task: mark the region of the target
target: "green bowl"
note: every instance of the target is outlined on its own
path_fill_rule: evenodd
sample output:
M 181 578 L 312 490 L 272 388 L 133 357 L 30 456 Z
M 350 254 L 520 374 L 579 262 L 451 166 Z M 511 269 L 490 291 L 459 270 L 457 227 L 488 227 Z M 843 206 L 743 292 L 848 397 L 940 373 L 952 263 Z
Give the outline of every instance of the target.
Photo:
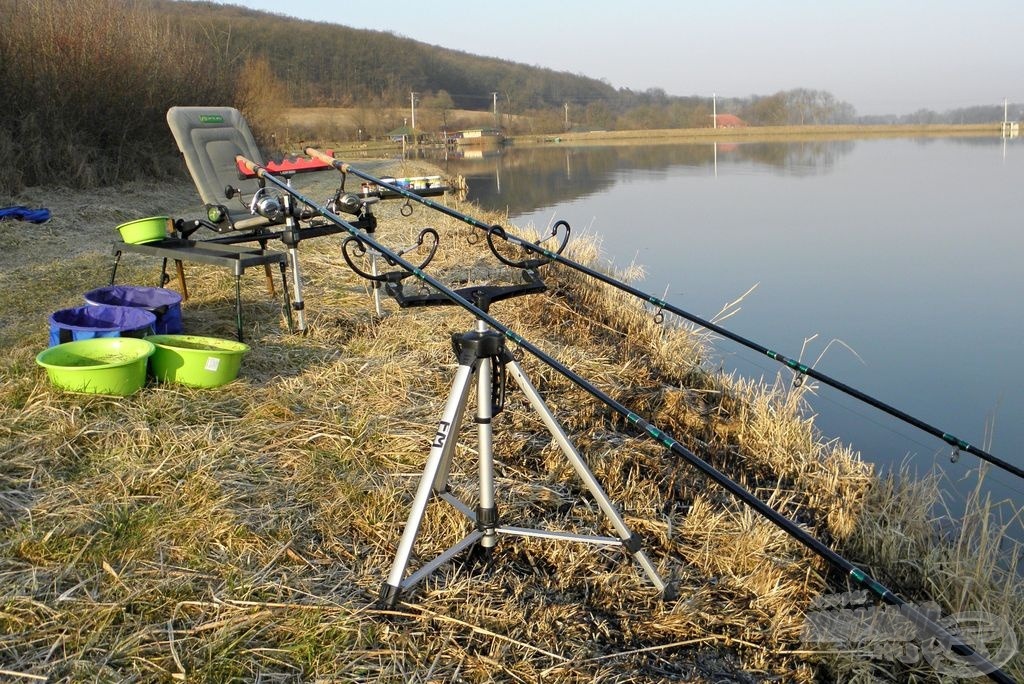
M 167 237 L 167 224 L 169 216 L 158 216 L 139 219 L 119 225 L 117 229 L 125 243 L 134 244 L 141 244 L 161 240 Z
M 124 337 L 101 337 L 68 342 L 51 347 L 36 355 L 36 362 L 45 369 L 52 384 L 66 391 L 117 396 L 128 396 L 139 390 L 145 384 L 147 360 L 155 351 L 154 345 L 143 339 Z
M 153 343 L 156 349 L 149 361 L 150 372 L 160 381 L 177 383 L 197 387 L 216 387 L 232 381 L 237 377 L 243 356 L 250 349 L 246 344 L 228 339 L 175 334 L 147 336 L 143 339 Z

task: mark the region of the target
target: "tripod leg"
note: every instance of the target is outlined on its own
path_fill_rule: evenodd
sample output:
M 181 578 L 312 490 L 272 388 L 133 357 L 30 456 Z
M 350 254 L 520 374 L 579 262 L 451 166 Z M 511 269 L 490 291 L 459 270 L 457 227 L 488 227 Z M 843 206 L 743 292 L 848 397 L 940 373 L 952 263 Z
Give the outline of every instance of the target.
M 493 471 L 493 449 L 491 365 L 495 362 L 490 358 L 482 358 L 478 372 L 478 393 L 476 422 L 477 426 L 479 451 L 479 506 L 477 510 L 477 525 L 483 536 L 480 541 L 480 545 L 485 552 L 489 552 L 497 544 L 497 533 L 496 529 L 498 522 Z
M 239 343 L 243 341 L 243 326 L 242 315 L 240 274 L 236 274 L 235 279 L 235 303 L 236 333 Z
M 293 284 L 292 289 L 293 294 L 292 301 L 292 307 L 295 311 L 297 322 L 297 330 L 300 334 L 305 333 L 307 329 L 306 320 L 304 309 L 302 277 L 299 262 L 298 250 L 296 246 L 291 246 L 288 250 L 287 255 L 290 269 L 291 267 Z
M 288 332 L 294 332 L 294 325 L 292 315 L 289 289 L 288 287 L 286 271 L 286 261 L 279 262 L 283 293 L 283 310 L 287 323 Z
M 435 435 L 432 441 L 425 468 L 417 489 L 410 512 L 388 579 L 382 587 L 379 598 L 386 606 L 394 606 L 403 587 L 403 579 L 428 502 L 440 484 L 447 485 L 439 482 L 444 464 L 449 463 L 457 440 L 457 433 L 452 428 L 460 424 L 460 417 L 465 408 L 474 366 L 460 364 Z
M 375 312 L 378 317 L 382 316 L 381 289 L 381 283 L 375 280 L 371 281 L 375 310 Z M 378 265 L 377 254 L 375 251 L 371 251 L 370 256 L 371 270 L 371 274 L 375 276 L 378 275 Z
M 595 500 L 621 540 L 624 548 L 634 557 L 650 580 L 666 599 L 672 598 L 674 591 L 661 578 L 653 564 L 644 552 L 640 538 L 628 528 L 595 476 L 543 401 L 539 393 L 526 376 L 517 362 L 511 361 L 506 365 L 515 380 L 526 396 L 530 404 L 539 415 L 584 484 Z

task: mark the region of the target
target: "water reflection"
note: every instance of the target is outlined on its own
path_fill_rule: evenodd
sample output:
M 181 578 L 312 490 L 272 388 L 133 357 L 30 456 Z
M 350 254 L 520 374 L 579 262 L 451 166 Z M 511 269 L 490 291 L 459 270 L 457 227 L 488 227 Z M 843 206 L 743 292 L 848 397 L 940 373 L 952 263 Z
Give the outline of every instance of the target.
M 462 155 L 447 151 L 426 151 L 423 155 L 439 165 L 450 175 L 460 175 L 466 179 L 469 187 L 468 198 L 487 208 L 522 214 L 563 202 L 580 199 L 605 191 L 614 185 L 623 174 L 664 174 L 670 171 L 674 173 L 717 174 L 718 164 L 728 164 L 754 172 L 768 168 L 772 173 L 799 176 L 811 176 L 828 172 L 840 158 L 854 150 L 854 141 L 805 141 L 793 143 L 736 143 L 595 145 L 577 146 L 565 144 L 536 147 L 508 147 Z
M 649 275 L 636 285 L 706 319 L 754 284 L 760 284 L 727 327 L 790 357 L 800 357 L 803 339 L 818 335 L 802 356 L 812 361 L 835 339 L 857 350 L 855 355 L 834 344 L 817 365 L 821 371 L 970 442 L 992 441 L 989 452 L 1020 465 L 1024 440 L 1024 315 L 1020 183 L 1024 166 L 1024 144 L 993 137 L 767 143 L 511 148 L 489 157 L 441 161 L 448 171 L 468 178 L 471 198 L 488 208 L 507 210 L 515 223 L 541 227 L 558 218 L 600 234 L 606 255 L 616 263 L 641 262 Z M 968 455 L 952 466 L 946 445 L 823 387 L 809 407 L 824 435 L 851 443 L 870 461 L 883 466 L 910 461 L 919 472 L 940 467 L 963 492 L 978 461 Z M 724 369 L 771 381 L 780 372 L 778 365 L 724 342 L 717 346 Z M 1024 501 L 1024 484 L 994 471 L 986 479 L 996 500 Z

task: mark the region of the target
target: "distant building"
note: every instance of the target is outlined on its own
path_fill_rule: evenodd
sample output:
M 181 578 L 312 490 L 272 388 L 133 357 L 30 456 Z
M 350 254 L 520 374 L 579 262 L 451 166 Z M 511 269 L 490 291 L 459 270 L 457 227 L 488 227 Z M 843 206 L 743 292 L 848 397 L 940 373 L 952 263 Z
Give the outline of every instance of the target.
M 478 128 L 474 129 L 465 129 L 454 134 L 450 137 L 459 146 L 498 146 L 504 142 L 504 135 L 499 129 L 491 128 Z
M 413 142 L 416 138 L 416 133 L 412 128 L 407 125 L 403 125 L 390 131 L 386 134 L 392 142 Z
M 746 127 L 749 125 L 737 116 L 732 114 L 719 114 L 715 117 L 717 122 L 716 128 L 731 128 Z

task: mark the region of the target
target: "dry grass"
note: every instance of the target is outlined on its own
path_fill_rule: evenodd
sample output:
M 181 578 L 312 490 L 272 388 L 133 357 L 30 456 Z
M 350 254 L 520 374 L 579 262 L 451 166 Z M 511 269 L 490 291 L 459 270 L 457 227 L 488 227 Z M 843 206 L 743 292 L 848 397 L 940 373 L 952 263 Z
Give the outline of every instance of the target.
M 245 274 L 244 298 L 249 353 L 239 380 L 213 391 L 153 384 L 126 400 L 64 394 L 51 389 L 32 357 L 45 345 L 48 313 L 79 302 L 81 293 L 106 281 L 113 227 L 129 215 L 82 211 L 70 196 L 43 232 L 46 256 L 32 240 L 17 241 L 0 268 L 0 331 L 5 349 L 0 375 L 0 672 L 29 681 L 664 681 L 809 682 L 821 677 L 922 677 L 928 672 L 865 659 L 821 658 L 804 650 L 800 637 L 805 612 L 817 595 L 848 588 L 804 548 L 699 477 L 657 444 L 630 432 L 621 419 L 529 356 L 520 361 L 631 526 L 642 535 L 659 571 L 679 583 L 678 601 L 659 601 L 637 567 L 621 553 L 502 536 L 494 566 L 443 567 L 390 612 L 376 606 L 455 367 L 448 335 L 472 328 L 472 317 L 452 307 L 400 311 L 391 301 L 383 318 L 374 317 L 367 287 L 342 264 L 336 237 L 302 243 L 309 335 L 288 335 L 258 273 Z M 993 607 L 1021 623 L 1021 581 L 990 562 L 996 530 L 983 530 L 986 511 L 963 533 L 970 550 L 937 540 L 925 514 L 932 493 L 903 484 L 879 482 L 868 467 L 841 445 L 822 443 L 792 390 L 743 384 L 705 371 L 700 341 L 686 329 L 661 326 L 638 303 L 566 269 L 544 268 L 549 293 L 495 304 L 493 314 L 821 537 L 862 561 L 914 600 L 936 599 L 955 609 Z M 528 405 L 515 390 L 495 423 L 496 475 L 501 516 L 508 524 L 604 532 L 600 516 Z M 381 241 L 402 246 L 425 224 L 439 229 L 443 245 L 431 271 L 444 279 L 495 278 L 494 261 L 467 239 L 469 228 L 422 209 L 404 219 L 396 202 L 379 205 Z M 191 265 L 185 324 L 195 334 L 232 335 L 233 291 L 228 273 Z M 465 534 L 465 522 L 440 504 L 431 508 L 418 539 L 416 559 L 429 558 Z M 191 187 L 149 194 L 135 186 L 108 208 L 184 214 Z M 468 420 L 454 461 L 452 487 L 473 498 L 476 442 Z M 122 282 L 149 282 L 158 265 L 139 259 L 124 264 Z M 596 260 L 594 245 L 575 244 L 574 259 Z
M 87 188 L 113 184 L 133 178 L 166 177 L 167 159 L 173 159 L 174 148 L 166 127 L 165 114 L 169 106 L 224 101 L 230 94 L 234 73 L 215 68 L 212 49 L 201 40 L 176 29 L 155 14 L 151 5 L 140 0 L 0 0 L 0 16 L 4 16 L 4 28 L 0 33 L 0 87 L 6 103 L 0 111 L 0 193 L 43 183 Z

